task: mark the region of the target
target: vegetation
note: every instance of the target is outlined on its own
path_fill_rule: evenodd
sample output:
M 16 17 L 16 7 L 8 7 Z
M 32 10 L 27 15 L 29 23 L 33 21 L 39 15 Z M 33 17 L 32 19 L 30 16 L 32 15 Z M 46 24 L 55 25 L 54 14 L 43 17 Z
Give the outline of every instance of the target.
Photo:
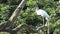
M 42 22 L 42 17 L 41 16 L 37 16 L 35 13 L 36 6 L 37 6 L 41 9 L 45 10 L 51 17 L 48 21 L 49 22 L 50 34 L 60 34 L 60 2 L 59 1 L 49 0 L 27 0 L 27 3 L 26 4 L 19 14 L 19 15 L 15 21 L 14 24 L 11 25 L 10 28 L 14 28 L 20 24 L 25 23 L 27 23 L 30 27 L 35 28 L 36 28 L 43 25 L 42 23 L 43 21 Z M 0 0 L 0 23 L 1 23 L 8 20 L 12 14 L 13 12 L 21 1 L 22 0 Z M 47 32 L 47 28 L 43 28 L 45 29 L 41 29 L 40 32 L 42 34 L 47 34 L 46 30 Z M 20 34 L 26 33 L 28 31 L 26 31 L 24 28 L 20 30 L 19 33 Z M 28 32 L 29 33 L 34 34 L 36 33 L 31 32 Z M 4 32 L 2 33 L 0 33 L 1 34 L 6 34 Z M 45 23 L 46 25 L 46 21 L 45 19 Z

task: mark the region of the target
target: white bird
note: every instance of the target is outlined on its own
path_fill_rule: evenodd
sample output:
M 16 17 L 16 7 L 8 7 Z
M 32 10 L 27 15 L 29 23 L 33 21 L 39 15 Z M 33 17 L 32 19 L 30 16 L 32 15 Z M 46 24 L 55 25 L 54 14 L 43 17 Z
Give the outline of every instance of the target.
M 48 20 L 50 17 L 46 11 L 41 9 L 38 9 L 38 7 L 36 7 L 36 13 L 37 15 L 41 15 L 43 18 L 43 26 L 44 24 L 44 16 L 47 21 L 48 29 L 47 33 L 48 31 L 48 34 L 49 34 L 49 25 Z
M 45 18 L 47 21 L 50 16 L 47 14 L 47 12 L 41 9 L 36 8 L 36 14 L 38 15 L 42 15 L 40 16 L 45 17 Z

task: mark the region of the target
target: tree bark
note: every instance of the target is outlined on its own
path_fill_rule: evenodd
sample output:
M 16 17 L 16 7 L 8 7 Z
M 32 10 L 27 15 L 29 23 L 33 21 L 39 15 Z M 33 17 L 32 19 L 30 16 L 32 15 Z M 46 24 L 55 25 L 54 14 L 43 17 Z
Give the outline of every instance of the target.
M 22 0 L 21 2 L 15 10 L 12 15 L 12 16 L 9 18 L 10 19 L 5 22 L 0 24 L 0 31 L 2 31 L 11 25 L 12 25 L 12 24 L 16 19 L 20 12 L 23 8 L 26 3 L 27 0 Z
M 17 17 L 19 14 L 21 10 L 22 8 L 23 10 L 23 6 L 24 7 L 26 2 L 28 1 L 26 0 L 22 0 L 22 1 L 19 5 L 15 10 L 12 15 L 9 19 L 11 22 L 14 22 Z

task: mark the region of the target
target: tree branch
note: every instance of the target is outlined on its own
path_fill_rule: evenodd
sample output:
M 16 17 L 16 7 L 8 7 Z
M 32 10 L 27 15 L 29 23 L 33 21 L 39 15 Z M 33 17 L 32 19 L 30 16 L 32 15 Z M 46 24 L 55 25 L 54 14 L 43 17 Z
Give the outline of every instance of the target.
M 14 22 L 16 18 L 19 14 L 21 10 L 22 8 L 23 10 L 23 6 L 24 7 L 26 2 L 28 1 L 26 0 L 22 0 L 18 7 L 16 8 L 12 15 L 9 19 L 11 22 Z
M 30 26 L 25 23 L 22 24 L 18 25 L 17 27 L 13 29 L 10 28 L 6 28 L 2 30 L 0 32 L 2 31 L 2 32 L 6 31 L 4 32 L 9 32 L 11 34 L 17 34 L 17 33 L 20 29 L 24 28 L 29 32 L 38 32 L 40 29 L 45 28 L 47 27 L 45 26 L 41 26 L 35 29 L 35 28 L 28 27 Z
M 5 22 L 0 24 L 0 30 L 4 29 L 8 26 L 12 25 L 12 21 L 13 23 L 17 17 L 18 16 L 20 11 L 21 11 L 21 8 L 22 10 L 27 0 L 22 0 L 18 7 L 16 9 L 13 13 L 12 15 L 9 19 L 9 20 Z
M 7 27 L 8 27 L 12 24 L 9 20 L 7 21 L 6 21 L 0 24 L 0 31 L 6 28 Z
M 36 29 L 34 28 L 28 27 L 30 26 L 25 23 L 24 23 L 22 24 L 21 24 L 12 30 L 18 31 L 22 28 L 25 28 L 27 31 L 32 32 L 37 32 L 41 29 L 43 28 L 47 28 L 47 26 L 44 26 L 44 25 L 37 28 Z

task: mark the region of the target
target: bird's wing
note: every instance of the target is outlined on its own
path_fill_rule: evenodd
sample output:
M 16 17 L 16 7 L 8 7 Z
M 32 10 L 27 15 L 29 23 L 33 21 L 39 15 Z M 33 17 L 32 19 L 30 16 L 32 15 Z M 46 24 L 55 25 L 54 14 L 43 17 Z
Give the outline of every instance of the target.
M 46 18 L 47 19 L 50 17 L 47 12 L 41 9 L 40 9 L 36 11 L 37 15 L 41 15 L 41 16 Z
M 50 17 L 46 11 L 42 11 L 43 16 L 47 19 Z
M 39 10 L 36 11 L 37 15 L 42 15 L 42 12 Z
M 40 13 L 45 17 L 49 18 L 49 16 L 47 12 L 41 9 L 38 11 L 42 11 Z

